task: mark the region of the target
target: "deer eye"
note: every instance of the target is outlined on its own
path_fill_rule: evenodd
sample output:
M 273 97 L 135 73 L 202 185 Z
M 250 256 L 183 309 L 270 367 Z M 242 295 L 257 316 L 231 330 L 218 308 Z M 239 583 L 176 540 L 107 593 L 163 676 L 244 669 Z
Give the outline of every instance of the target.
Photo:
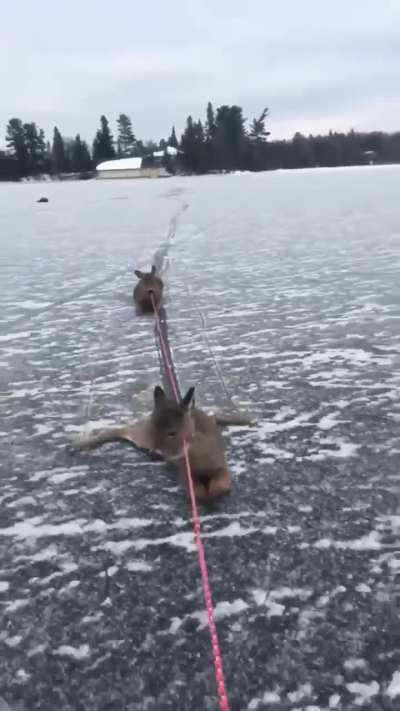
M 167 436 L 171 438 L 176 436 L 177 432 L 171 430 L 167 432 Z

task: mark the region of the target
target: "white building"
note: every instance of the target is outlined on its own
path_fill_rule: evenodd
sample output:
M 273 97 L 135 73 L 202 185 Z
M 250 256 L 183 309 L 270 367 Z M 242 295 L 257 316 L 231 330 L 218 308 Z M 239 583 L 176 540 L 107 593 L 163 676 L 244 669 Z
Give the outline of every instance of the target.
M 161 159 L 166 155 L 173 157 L 177 157 L 180 152 L 179 150 L 172 146 L 168 146 L 164 149 L 166 150 L 161 150 L 153 152 L 152 157 Z
M 107 161 L 99 164 L 96 169 L 97 173 L 97 178 L 102 179 L 142 178 L 164 177 L 168 177 L 169 174 L 162 165 L 153 165 L 143 166 L 143 159 L 140 157 L 133 157 Z

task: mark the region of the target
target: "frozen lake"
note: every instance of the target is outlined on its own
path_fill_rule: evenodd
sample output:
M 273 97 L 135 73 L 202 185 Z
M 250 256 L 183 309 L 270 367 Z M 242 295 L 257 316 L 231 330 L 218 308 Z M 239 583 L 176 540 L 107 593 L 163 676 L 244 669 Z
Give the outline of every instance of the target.
M 203 528 L 231 711 L 356 709 L 394 711 L 400 704 L 399 574 L 400 570 L 399 472 L 400 468 L 400 166 L 153 180 L 0 185 L 1 308 L 0 315 L 1 502 L 0 545 L 0 711 L 185 711 L 217 708 L 209 641 L 185 495 L 169 470 L 128 446 L 113 444 L 92 452 L 71 455 L 67 450 L 68 439 L 80 431 L 122 421 L 149 410 L 159 370 L 151 320 L 136 320 L 132 306 L 133 268 L 148 266 L 177 218 L 166 277 L 171 346 L 182 387 L 197 385 L 197 404 L 210 408 L 227 406 L 226 388 L 240 407 L 253 411 L 259 421 L 254 429 L 227 432 L 227 453 L 235 484 L 231 496 L 204 514 Z M 44 194 L 49 204 L 35 203 Z

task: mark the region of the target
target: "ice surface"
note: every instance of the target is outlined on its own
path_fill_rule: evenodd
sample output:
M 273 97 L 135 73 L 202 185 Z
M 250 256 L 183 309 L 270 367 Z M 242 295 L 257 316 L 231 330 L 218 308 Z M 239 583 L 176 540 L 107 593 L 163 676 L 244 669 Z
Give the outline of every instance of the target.
M 231 496 L 209 510 L 201 508 L 204 539 L 231 709 L 380 707 L 393 711 L 399 704 L 399 665 L 394 594 L 399 567 L 399 544 L 400 246 L 399 167 L 339 169 L 141 181 L 98 181 L 46 183 L 47 205 L 36 204 L 44 186 L 0 184 L 0 412 L 1 416 L 0 625 L 1 703 L 31 711 L 125 709 L 153 711 L 214 708 L 215 687 L 197 562 L 185 495 L 171 471 L 128 446 L 113 444 L 91 452 L 71 454 L 70 438 L 81 431 L 125 421 L 148 411 L 159 372 L 151 319 L 136 320 L 132 309 L 133 269 L 149 267 L 158 249 L 168 267 L 165 277 L 170 340 L 181 386 L 196 385 L 196 401 L 209 409 L 230 407 L 227 393 L 258 419 L 254 429 L 231 428 L 226 434 L 227 458 L 235 480 Z

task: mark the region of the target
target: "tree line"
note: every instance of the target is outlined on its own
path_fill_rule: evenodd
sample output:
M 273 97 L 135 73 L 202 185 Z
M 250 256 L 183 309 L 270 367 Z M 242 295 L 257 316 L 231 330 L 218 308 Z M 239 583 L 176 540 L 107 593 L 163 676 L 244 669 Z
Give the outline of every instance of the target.
M 351 130 L 346 133 L 330 131 L 328 135 L 305 136 L 297 132 L 291 140 L 269 140 L 270 133 L 267 129 L 268 109 L 264 109 L 260 115 L 252 120 L 249 125 L 243 116 L 242 108 L 238 106 L 221 106 L 215 112 L 210 102 L 207 107 L 205 122 L 194 121 L 192 117 L 188 117 L 180 146 L 183 152 L 183 164 L 189 172 L 199 173 L 229 170 L 246 170 L 253 171 L 313 167 L 329 167 L 355 165 L 361 165 L 367 162 L 389 163 L 400 162 L 400 131 L 392 134 L 376 131 L 367 133 Z
M 322 136 L 295 134 L 292 140 L 269 140 L 270 133 L 267 126 L 269 112 L 267 108 L 249 122 L 244 118 L 242 107 L 235 105 L 223 105 L 214 110 L 212 104 L 208 103 L 204 120 L 194 120 L 192 116 L 187 117 L 184 131 L 179 141 L 173 126 L 169 136 L 157 142 L 138 140 L 134 133 L 131 118 L 126 114 L 120 114 L 117 120 L 117 138 L 113 137 L 107 117 L 102 116 L 91 147 L 78 134 L 73 138 L 63 137 L 57 126 L 54 130 L 51 143 L 47 140 L 44 131 L 33 122 L 24 123 L 20 118 L 13 118 L 8 122 L 6 132 L 6 144 L 12 160 L 8 159 L 7 166 L 13 165 L 13 176 L 18 178 L 43 174 L 60 175 L 72 173 L 84 174 L 89 173 L 102 161 L 110 159 L 135 156 L 150 157 L 155 150 L 164 150 L 168 144 L 180 150 L 178 160 L 172 161 L 166 157 L 167 167 L 172 171 L 196 174 L 237 170 L 257 171 L 270 169 L 324 166 L 357 165 L 373 160 L 381 163 L 400 162 L 400 132 L 390 134 L 382 132 L 363 133 L 352 130 L 347 133 L 330 132 Z

